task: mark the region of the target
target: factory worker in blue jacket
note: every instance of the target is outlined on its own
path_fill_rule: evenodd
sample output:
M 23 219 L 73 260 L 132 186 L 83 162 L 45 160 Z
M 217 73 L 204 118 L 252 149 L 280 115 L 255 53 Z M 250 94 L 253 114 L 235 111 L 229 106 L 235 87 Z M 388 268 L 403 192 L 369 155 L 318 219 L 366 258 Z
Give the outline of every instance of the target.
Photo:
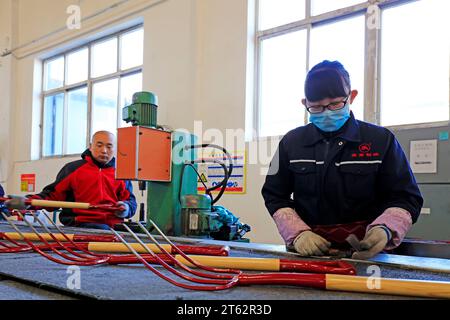
M 336 61 L 323 61 L 311 69 L 307 76 L 305 84 L 305 98 L 302 102 L 309 114 L 311 123 L 293 130 L 284 136 L 272 161 L 262 192 L 266 206 L 287 246 L 293 248 L 302 256 L 313 256 L 328 255 L 330 247 L 339 248 L 346 245 L 345 239 L 351 234 L 355 234 L 361 241 L 361 251 L 354 253 L 353 259 L 369 259 L 381 251 L 395 248 L 399 245 L 411 227 L 418 219 L 423 203 L 423 199 L 402 148 L 392 133 L 387 129 L 355 119 L 350 107 L 359 93 L 351 88 L 350 76 L 342 64 Z
M 5 203 L 0 202 L 0 211 L 6 214 L 8 213 L 8 210 L 4 204 Z M 0 197 L 4 197 L 5 193 L 3 188 L 0 184 Z M 0 213 L 0 220 L 3 220 L 3 217 Z

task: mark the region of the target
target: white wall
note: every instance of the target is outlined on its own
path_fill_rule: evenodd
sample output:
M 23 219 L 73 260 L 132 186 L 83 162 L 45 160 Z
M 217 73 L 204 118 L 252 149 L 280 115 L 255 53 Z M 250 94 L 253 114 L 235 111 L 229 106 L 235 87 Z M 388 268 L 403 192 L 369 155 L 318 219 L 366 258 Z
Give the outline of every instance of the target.
M 146 8 L 157 1 L 145 0 L 132 0 L 124 5 L 91 19 L 82 25 L 82 29 L 78 31 L 65 30 L 19 50 L 20 60 L 10 57 L 1 60 L 0 74 L 1 112 L 2 122 L 11 124 L 0 128 L 2 172 L 1 180 L 7 181 L 8 193 L 20 193 L 20 173 L 37 173 L 37 189 L 39 190 L 52 181 L 63 164 L 74 159 L 70 158 L 34 161 L 39 145 L 39 127 L 40 115 L 39 90 L 40 60 L 43 56 L 115 26 L 137 19 L 143 19 L 145 31 L 143 89 L 157 93 L 160 100 L 158 122 L 172 127 L 193 130 L 195 121 L 203 121 L 203 129 L 218 128 L 223 132 L 227 129 L 245 129 L 246 103 L 249 103 L 246 84 L 251 75 L 251 68 L 247 69 L 247 59 L 252 57 L 252 52 L 248 46 L 248 19 L 247 0 L 171 0 Z M 2 38 L 11 33 L 15 22 L 18 28 L 14 38 L 20 45 L 63 27 L 67 18 L 66 7 L 74 1 L 66 0 L 16 0 L 17 8 L 14 18 L 10 0 L 1 0 L 0 5 L 0 51 L 3 47 Z M 272 220 L 266 211 L 260 192 L 264 179 L 261 164 L 248 165 L 247 195 L 225 195 L 221 203 L 235 213 L 244 222 L 252 226 L 253 231 L 247 235 L 253 242 L 282 243 Z M 116 0 L 80 1 L 83 16 L 88 16 L 118 1 Z M 5 168 L 9 165 L 13 168 L 9 174 Z M 257 147 L 255 142 L 246 147 Z M 12 121 L 8 123 L 8 117 L 12 117 Z
M 248 1 L 236 0 L 208 0 L 204 1 L 197 1 L 199 7 L 198 14 L 198 49 L 197 58 L 198 78 L 196 92 L 195 119 L 202 121 L 203 131 L 214 127 L 220 130 L 225 134 L 226 129 L 245 130 L 245 120 L 247 96 L 246 83 L 248 75 L 252 78 L 253 74 L 246 74 L 252 70 L 247 70 L 247 58 L 253 59 L 253 51 L 247 53 L 248 39 L 247 34 L 253 32 L 247 28 L 248 16 L 253 13 L 248 11 Z M 261 165 L 257 164 L 247 164 L 247 195 L 226 195 L 220 203 L 228 208 L 244 222 L 250 225 L 253 230 L 247 235 L 252 241 L 268 243 L 283 243 L 272 220 L 266 211 L 260 191 L 265 178 L 261 173 Z M 248 157 L 253 150 L 258 151 L 258 146 L 256 142 L 246 143 Z M 223 143 L 226 147 L 231 148 L 233 142 L 226 138 Z M 235 144 L 245 144 L 243 139 Z M 249 159 L 254 163 L 259 159 Z
M 14 86 L 12 85 L 13 77 L 13 66 L 14 62 L 11 56 L 4 58 L 0 58 L 0 142 L 1 149 L 0 158 L 0 182 L 7 188 L 7 180 L 9 172 L 12 172 L 11 141 L 9 137 L 11 130 L 11 121 L 13 93 Z M 9 48 L 13 45 L 12 32 L 13 34 L 13 21 L 12 17 L 13 13 L 13 8 L 11 0 L 0 1 L 0 52 Z

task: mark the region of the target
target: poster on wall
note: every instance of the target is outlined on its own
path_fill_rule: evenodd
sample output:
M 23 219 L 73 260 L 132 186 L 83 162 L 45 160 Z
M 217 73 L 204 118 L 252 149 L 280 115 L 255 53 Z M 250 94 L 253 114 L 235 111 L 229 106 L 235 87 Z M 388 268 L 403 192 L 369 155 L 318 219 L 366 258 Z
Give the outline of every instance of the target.
M 21 188 L 21 192 L 35 192 L 36 186 L 36 175 L 34 174 L 21 174 L 21 184 L 20 182 Z
M 230 153 L 232 160 L 233 167 L 232 174 L 227 184 L 227 187 L 224 193 L 231 194 L 246 194 L 246 156 L 245 151 L 237 151 L 239 152 Z M 198 183 L 198 189 L 199 193 L 205 193 L 205 187 L 210 188 L 216 186 L 222 182 L 225 176 L 223 168 L 220 164 L 208 162 L 209 163 L 202 163 L 198 165 L 199 176 Z M 222 152 L 212 149 L 205 149 L 199 156 L 199 160 L 210 161 L 219 161 L 225 164 L 229 170 L 229 160 Z M 219 192 L 220 188 L 214 191 L 215 192 Z
M 410 158 L 411 168 L 414 173 L 437 173 L 437 140 L 421 140 L 417 141 L 411 141 L 410 146 Z

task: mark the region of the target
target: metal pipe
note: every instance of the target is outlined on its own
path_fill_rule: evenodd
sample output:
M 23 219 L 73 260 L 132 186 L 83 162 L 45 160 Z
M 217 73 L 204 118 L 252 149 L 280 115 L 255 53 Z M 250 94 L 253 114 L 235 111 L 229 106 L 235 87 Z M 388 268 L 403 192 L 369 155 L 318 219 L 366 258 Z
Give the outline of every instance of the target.
M 67 26 L 65 26 L 57 29 L 51 32 L 23 44 L 13 48 L 9 50 L 5 50 L 1 55 L 2 58 L 11 54 L 15 51 L 19 50 L 25 47 L 39 42 L 43 40 L 61 32 L 67 30 Z M 118 7 L 127 2 L 129 2 L 129 0 L 122 0 L 110 6 L 109 6 L 94 13 L 81 20 L 81 23 L 89 20 Z

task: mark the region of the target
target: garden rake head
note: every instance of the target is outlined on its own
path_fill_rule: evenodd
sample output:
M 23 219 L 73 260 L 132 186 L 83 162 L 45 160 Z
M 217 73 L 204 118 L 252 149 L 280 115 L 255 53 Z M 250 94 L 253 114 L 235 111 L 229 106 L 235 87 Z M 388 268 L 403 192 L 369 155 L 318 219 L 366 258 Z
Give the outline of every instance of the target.
M 36 236 L 52 251 L 54 255 L 47 254 L 37 246 L 27 239 L 24 233 L 11 221 L 6 220 L 10 225 L 23 239 L 30 248 L 50 260 L 62 264 L 88 266 L 102 264 L 133 263 L 140 262 L 149 270 L 170 283 L 183 288 L 193 290 L 210 291 L 230 289 L 239 285 L 284 285 L 305 287 L 337 291 L 343 291 L 440 298 L 450 298 L 450 283 L 446 282 L 390 279 L 380 278 L 381 284 L 380 290 L 371 289 L 366 285 L 371 278 L 355 276 L 355 269 L 344 265 L 333 266 L 329 263 L 322 265 L 318 263 L 314 264 L 313 269 L 320 267 L 319 272 L 331 270 L 341 274 L 319 274 L 286 272 L 246 274 L 236 269 L 221 269 L 209 267 L 201 264 L 188 256 L 168 239 L 152 221 L 153 226 L 170 245 L 172 249 L 194 266 L 207 272 L 193 270 L 185 263 L 179 261 L 173 256 L 141 225 L 140 226 L 148 238 L 165 254 L 161 257 L 157 254 L 136 235 L 130 229 L 128 232 L 148 254 L 144 256 L 140 254 L 116 232 L 111 230 L 121 242 L 133 253 L 134 260 L 131 255 L 123 256 L 100 255 L 92 253 L 75 243 L 55 225 L 60 233 L 52 233 L 46 226 L 42 226 L 56 243 L 52 246 L 34 227 L 31 223 L 24 219 L 25 223 L 31 228 Z M 2 237 L 10 242 L 0 244 L 3 249 L 16 249 L 18 253 L 26 247 L 13 239 Z M 172 274 L 184 280 L 184 282 L 169 277 L 150 265 L 150 263 L 156 263 L 161 265 Z M 296 271 L 311 268 L 308 262 L 301 261 L 300 266 L 293 266 Z M 60 235 L 70 243 L 71 247 L 59 240 Z M 185 273 L 174 268 L 170 264 L 180 267 Z M 60 248 L 71 254 L 61 253 Z M 75 250 L 84 252 L 84 254 L 75 252 Z M 279 271 L 287 271 L 284 267 Z M 223 259 L 228 257 L 218 257 Z
M 276 285 L 291 285 L 320 288 L 324 289 L 326 286 L 326 272 L 331 271 L 338 273 L 349 275 L 355 275 L 356 272 L 353 266 L 340 262 L 336 263 L 332 262 L 306 262 L 300 261 L 296 266 L 295 261 L 290 261 L 292 269 L 296 271 L 299 269 L 321 272 L 321 274 L 288 272 L 264 273 L 247 274 L 238 269 L 224 268 L 218 268 L 207 266 L 198 262 L 195 256 L 188 256 L 174 244 L 170 240 L 158 227 L 151 219 L 150 222 L 154 228 L 173 248 L 183 259 L 178 259 L 165 250 L 162 250 L 165 256 L 163 258 L 151 251 L 133 231 L 125 226 L 128 232 L 148 253 L 154 260 L 152 261 L 162 265 L 167 271 L 189 283 L 181 282 L 164 274 L 149 264 L 148 259 L 139 254 L 132 246 L 113 230 L 111 230 L 129 249 L 142 264 L 148 269 L 161 278 L 179 287 L 192 290 L 207 291 L 212 291 L 229 289 L 239 285 L 265 284 Z M 140 226 L 145 234 L 156 246 L 160 246 L 159 242 L 140 224 Z M 209 272 L 207 273 L 191 269 L 188 264 Z M 180 272 L 170 265 L 179 266 L 185 273 Z M 280 272 L 284 269 L 280 267 Z
M 17 233 L 0 233 L 0 238 L 6 241 L 5 243 L 0 241 L 0 253 L 14 253 L 34 251 L 57 263 L 83 265 L 93 265 L 107 263 L 112 265 L 123 264 L 140 263 L 133 254 L 99 254 L 94 252 L 106 252 L 129 253 L 128 248 L 121 243 L 115 242 L 107 242 L 112 240 L 118 241 L 117 237 L 113 235 L 68 235 L 44 213 L 45 216 L 48 220 L 59 233 L 53 233 L 33 212 L 29 212 L 47 233 L 39 233 L 28 220 L 24 221 L 33 231 L 33 233 L 25 233 L 19 230 L 17 226 L 12 222 L 8 221 L 10 225 Z M 200 254 L 219 256 L 227 256 L 229 248 L 226 246 L 198 246 L 182 245 L 183 250 L 188 253 L 193 254 Z M 166 244 L 159 247 L 150 244 L 146 245 L 158 253 L 163 249 L 170 250 L 174 253 L 171 245 Z M 64 258 L 64 260 L 58 259 L 43 253 L 50 251 Z M 144 255 L 148 262 L 157 263 L 153 257 L 145 254 Z M 100 242 L 79 242 L 75 240 L 96 240 Z M 138 244 L 135 243 L 131 246 L 145 252 Z M 34 244 L 33 241 L 37 241 L 44 244 Z M 70 252 L 71 256 L 60 251 Z M 25 244 L 17 242 L 25 240 Z M 166 259 L 168 263 L 172 263 L 170 260 Z
M 20 212 L 19 216 L 32 231 L 35 236 L 45 245 L 43 246 L 39 246 L 30 241 L 26 235 L 16 226 L 14 222 L 8 220 L 5 215 L 1 213 L 9 225 L 19 234 L 26 245 L 21 244 L 7 236 L 6 237 L 12 245 L 6 245 L 6 251 L 1 251 L 9 253 L 15 252 L 34 251 L 46 258 L 54 262 L 65 265 L 89 266 L 103 264 L 107 263 L 109 257 L 106 255 L 101 255 L 90 252 L 75 242 L 67 235 L 44 213 L 47 218 L 59 232 L 59 234 L 54 233 L 39 219 L 37 217 L 34 212 L 29 212 L 47 233 L 54 242 L 55 243 L 51 243 L 41 234 L 37 230 Z M 48 250 L 54 253 L 54 255 L 44 252 Z M 66 242 L 62 242 L 59 240 L 62 236 Z M 78 251 L 84 252 L 85 254 L 77 252 Z
M 264 284 L 281 284 L 324 288 L 326 276 L 324 272 L 330 271 L 343 274 L 355 274 L 354 269 L 350 266 L 326 262 L 287 261 L 278 271 L 285 271 L 289 270 L 295 272 L 288 272 L 245 274 L 236 268 L 212 267 L 200 263 L 196 260 L 206 256 L 189 256 L 169 239 L 158 227 L 153 221 L 149 221 L 157 231 L 169 245 L 171 253 L 161 244 L 140 223 L 139 225 L 144 233 L 153 243 L 153 247 L 143 242 L 128 226 L 124 225 L 125 229 L 138 242 L 133 244 L 129 243 L 113 229 L 110 229 L 115 235 L 128 249 L 133 255 L 103 255 L 93 253 L 73 241 L 46 215 L 46 216 L 60 233 L 54 233 L 41 221 L 37 220 L 55 243 L 49 243 L 36 229 L 30 222 L 24 219 L 25 222 L 39 240 L 46 246 L 45 250 L 51 250 L 53 254 L 45 253 L 41 246 L 37 246 L 27 239 L 17 226 L 13 222 L 7 221 L 10 225 L 23 239 L 30 248 L 51 261 L 65 265 L 90 266 L 104 264 L 118 264 L 141 263 L 148 269 L 158 276 L 172 284 L 186 289 L 204 291 L 213 291 L 229 289 L 239 285 Z M 175 276 L 185 282 L 169 277 L 150 264 L 158 264 Z M 305 270 L 316 272 L 321 272 L 323 274 L 293 273 Z M 148 254 L 141 254 L 137 252 L 136 245 L 140 245 L 139 250 Z M 58 237 L 63 237 L 68 242 L 61 242 Z M 229 257 L 208 257 L 223 259 Z M 16 247 L 23 248 L 20 244 L 16 243 Z M 158 255 L 153 248 L 158 248 Z M 179 257 L 172 256 L 175 252 Z M 194 266 L 197 270 L 193 269 L 189 266 Z M 181 270 L 174 268 L 178 266 Z M 33 217 L 37 217 L 32 213 Z M 176 259 L 180 257 L 184 259 Z
M 129 234 L 145 249 L 149 256 L 153 258 L 153 261 L 162 266 L 168 271 L 179 278 L 185 280 L 185 282 L 179 281 L 164 274 L 149 263 L 146 258 L 140 254 L 112 228 L 111 230 L 121 241 L 145 267 L 161 278 L 179 287 L 192 290 L 207 291 L 213 291 L 229 289 L 237 285 L 242 271 L 231 269 L 221 269 L 205 266 L 198 263 L 188 256 L 165 235 L 154 222 L 150 220 L 150 222 L 155 229 L 170 245 L 172 249 L 197 268 L 205 271 L 194 270 L 171 255 L 147 230 L 142 224 L 138 223 L 145 235 L 160 249 L 164 256 L 164 259 L 150 249 L 128 226 L 124 225 Z M 170 265 L 174 265 L 182 269 L 185 273 L 178 270 Z

